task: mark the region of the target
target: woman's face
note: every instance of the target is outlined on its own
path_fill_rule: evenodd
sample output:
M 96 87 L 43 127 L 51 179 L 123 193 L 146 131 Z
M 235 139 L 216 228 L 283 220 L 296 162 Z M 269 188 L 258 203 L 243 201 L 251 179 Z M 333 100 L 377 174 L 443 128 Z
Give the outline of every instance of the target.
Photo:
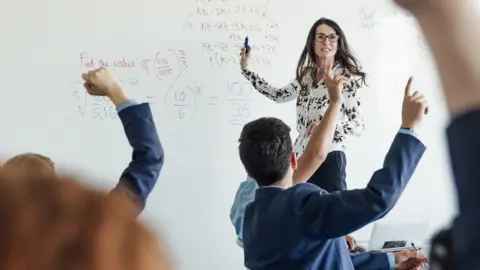
M 338 46 L 338 36 L 333 28 L 332 28 L 326 24 L 320 24 L 316 29 L 314 43 L 315 53 L 318 59 L 318 60 L 322 60 L 329 59 L 334 57 L 337 51 Z

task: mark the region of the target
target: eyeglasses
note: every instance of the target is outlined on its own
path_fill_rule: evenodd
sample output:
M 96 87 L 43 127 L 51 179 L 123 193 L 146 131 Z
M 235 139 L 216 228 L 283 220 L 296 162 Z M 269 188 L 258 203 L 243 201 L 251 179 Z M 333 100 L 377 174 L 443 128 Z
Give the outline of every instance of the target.
M 326 42 L 324 41 L 328 39 L 328 40 L 330 43 L 334 43 L 338 41 L 339 36 L 334 34 L 329 35 L 327 36 L 323 34 L 317 34 L 315 37 L 316 41 L 321 42 Z

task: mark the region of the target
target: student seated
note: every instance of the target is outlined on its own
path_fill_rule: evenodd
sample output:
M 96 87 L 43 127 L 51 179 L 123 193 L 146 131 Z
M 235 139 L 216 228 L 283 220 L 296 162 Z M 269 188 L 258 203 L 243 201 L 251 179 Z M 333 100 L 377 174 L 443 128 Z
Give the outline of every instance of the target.
M 327 109 L 323 117 L 320 122 L 316 122 L 311 125 L 307 134 L 310 138 L 305 150 L 298 160 L 297 167 L 293 174 L 293 183 L 306 183 L 318 169 L 321 165 L 325 166 L 324 162 L 328 156 L 335 132 L 338 120 L 341 114 L 341 109 L 343 100 L 341 80 L 338 80 L 339 87 L 329 89 L 329 101 Z M 241 183 L 236 193 L 235 198 L 230 213 L 230 218 L 237 234 L 237 244 L 243 248 L 242 235 L 243 223 L 245 208 L 254 198 L 255 191 L 258 187 L 257 183 L 248 176 L 247 179 Z M 355 241 L 352 236 L 346 236 L 347 243 L 349 250 L 353 250 L 357 248 Z M 326 165 L 332 166 L 331 163 Z
M 119 117 L 124 127 L 124 130 L 128 140 L 133 149 L 132 158 L 131 162 L 121 175 L 119 182 L 116 187 L 112 190 L 112 193 L 121 193 L 131 199 L 137 207 L 139 214 L 144 207 L 148 196 L 154 187 L 164 163 L 164 152 L 158 136 L 151 111 L 148 104 L 137 104 L 134 100 L 128 99 L 125 93 L 119 85 L 110 71 L 104 68 L 100 68 L 81 75 L 85 81 L 85 86 L 89 94 L 93 95 L 106 96 L 113 102 L 117 109 Z M 47 175 L 55 173 L 54 163 L 49 158 L 39 154 L 31 153 L 27 153 L 13 157 L 5 163 L 1 169 L 3 173 L 15 174 L 20 173 L 24 174 Z
M 0 172 L 0 240 L 0 269 L 5 270 L 31 269 L 42 270 L 67 270 L 71 269 L 94 270 L 171 270 L 173 262 L 167 249 L 156 237 L 154 233 L 135 217 L 137 211 L 131 203 L 120 196 L 110 195 L 104 192 L 87 188 L 72 179 L 61 178 L 50 174 L 50 176 L 32 173 L 25 173 L 21 167 L 11 168 L 9 175 Z
M 346 247 L 344 236 L 368 224 L 385 216 L 393 207 L 412 176 L 425 150 L 425 146 L 418 140 L 413 132 L 420 123 L 427 111 L 426 99 L 418 92 L 412 94 L 410 90 L 411 80 L 408 81 L 404 96 L 401 128 L 396 136 L 385 159 L 383 168 L 375 172 L 366 188 L 362 189 L 328 193 L 316 186 L 308 183 L 300 183 L 293 186 L 293 175 L 298 163 L 292 149 L 289 127 L 277 118 L 261 118 L 246 124 L 241 133 L 239 149 L 240 158 L 249 176 L 255 180 L 259 187 L 255 192 L 255 200 L 246 207 L 243 228 L 243 242 L 246 267 L 251 270 L 312 269 L 392 269 L 388 262 L 388 256 L 371 253 L 351 255 Z M 395 254 L 395 269 L 419 269 L 427 260 L 422 254 L 413 252 L 407 256 Z

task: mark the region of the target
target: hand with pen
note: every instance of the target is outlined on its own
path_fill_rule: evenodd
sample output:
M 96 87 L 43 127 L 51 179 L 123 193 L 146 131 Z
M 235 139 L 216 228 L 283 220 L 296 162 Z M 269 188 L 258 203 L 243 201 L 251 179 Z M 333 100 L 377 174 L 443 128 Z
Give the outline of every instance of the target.
M 244 46 L 241 50 L 240 57 L 241 55 L 240 64 L 241 69 L 246 69 L 248 65 L 248 58 L 250 55 L 251 48 L 248 44 L 248 37 L 246 37 L 244 42 Z
M 404 250 L 406 251 L 402 251 L 396 252 L 394 253 L 395 257 L 395 270 L 410 270 L 408 269 L 418 270 L 422 269 L 428 261 L 428 258 L 427 258 L 421 253 L 417 250 Z

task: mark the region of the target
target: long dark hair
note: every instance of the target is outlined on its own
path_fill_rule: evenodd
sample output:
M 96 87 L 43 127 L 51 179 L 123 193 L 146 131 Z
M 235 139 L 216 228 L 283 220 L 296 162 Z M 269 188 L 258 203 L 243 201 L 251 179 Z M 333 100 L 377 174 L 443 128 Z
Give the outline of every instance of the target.
M 338 49 L 334 57 L 335 63 L 337 63 L 348 71 L 352 75 L 359 77 L 357 81 L 358 85 L 366 85 L 366 78 L 367 74 L 363 72 L 358 60 L 354 56 L 349 46 L 344 33 L 338 24 L 334 21 L 323 17 L 316 21 L 312 26 L 309 32 L 304 49 L 303 50 L 299 59 L 296 72 L 296 78 L 304 91 L 307 87 L 305 78 L 310 75 L 312 83 L 316 81 L 317 68 L 319 65 L 315 52 L 315 42 L 316 30 L 319 25 L 325 24 L 334 29 L 339 38 L 338 41 Z

